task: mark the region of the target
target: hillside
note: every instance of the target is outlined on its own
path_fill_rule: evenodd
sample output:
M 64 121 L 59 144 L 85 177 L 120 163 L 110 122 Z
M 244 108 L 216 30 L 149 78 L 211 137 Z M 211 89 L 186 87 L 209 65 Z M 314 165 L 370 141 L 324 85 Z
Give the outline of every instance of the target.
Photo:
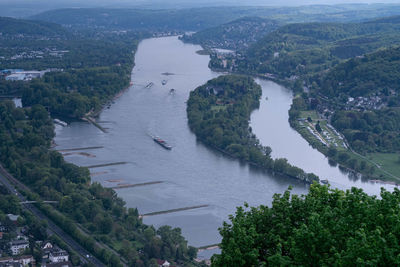
M 69 35 L 68 31 L 67 31 L 60 25 L 54 23 L 39 21 L 27 20 L 17 19 L 6 17 L 0 17 L 0 31 L 3 38 L 8 36 L 8 37 L 16 35 L 29 35 L 53 37 L 58 36 L 62 36 Z
M 198 30 L 216 26 L 242 16 L 236 12 L 240 9 L 238 8 L 205 8 L 174 10 L 129 9 L 111 9 L 89 8 L 82 8 L 80 9 L 61 9 L 48 11 L 32 17 L 32 19 L 39 19 L 80 28 L 97 28 L 120 29 L 149 30 L 155 31 L 186 30 Z M 252 9 L 247 11 L 243 10 L 244 14 L 256 11 Z
M 256 42 L 269 33 L 279 27 L 279 23 L 273 20 L 256 17 L 245 17 L 219 26 L 203 30 L 190 35 L 185 34 L 182 38 L 183 41 L 200 44 L 204 47 L 211 48 L 222 48 L 236 50 L 242 50 L 247 48 L 252 44 Z
M 354 58 L 344 63 L 340 64 L 333 69 L 323 78 L 321 86 L 321 91 L 324 95 L 333 96 L 337 96 L 343 94 L 353 97 L 366 96 L 380 92 L 386 95 L 400 93 L 400 47 L 388 49 L 363 56 L 364 57 Z
M 400 5 L 311 5 L 313 6 L 290 7 L 252 7 L 240 6 L 232 7 L 228 6 L 212 7 L 177 9 L 162 9 L 158 10 L 152 9 L 124 8 L 72 8 L 53 10 L 48 11 L 32 16 L 31 19 L 48 21 L 72 27 L 143 30 L 162 31 L 197 31 L 218 26 L 240 18 L 257 16 L 274 20 L 284 23 L 313 22 L 342 22 L 361 21 L 384 16 L 394 16 L 400 14 Z
M 372 52 L 382 47 L 386 47 L 397 44 L 400 37 L 400 24 L 390 23 L 303 23 L 301 24 L 292 24 L 286 25 L 271 33 L 266 36 L 249 48 L 246 54 L 246 59 L 239 62 L 237 67 L 241 70 L 248 70 L 259 73 L 271 73 L 276 75 L 281 78 L 288 78 L 294 75 L 298 76 L 306 74 L 310 74 L 317 73 L 336 65 L 343 60 Z

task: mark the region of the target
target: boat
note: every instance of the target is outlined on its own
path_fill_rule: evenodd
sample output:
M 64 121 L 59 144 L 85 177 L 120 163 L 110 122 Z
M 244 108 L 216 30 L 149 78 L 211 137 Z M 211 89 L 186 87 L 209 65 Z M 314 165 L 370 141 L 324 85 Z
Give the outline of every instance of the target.
M 174 73 L 167 72 L 165 72 L 163 73 L 161 74 L 167 76 L 174 75 Z
M 154 84 L 155 83 L 151 82 L 149 83 L 144 87 L 147 88 L 151 88 Z
M 319 181 L 323 184 L 327 184 L 330 182 L 326 179 L 325 180 L 321 180 Z
M 173 88 L 171 88 L 169 92 L 171 94 L 175 93 L 175 89 Z
M 56 124 L 60 125 L 64 127 L 68 126 L 69 125 L 65 122 L 58 119 L 54 119 L 53 122 Z
M 172 149 L 172 145 L 171 147 L 165 140 L 163 140 L 160 138 L 156 136 L 157 137 L 153 137 L 154 142 L 158 143 L 160 145 L 165 148 L 165 149 L 170 150 Z
M 167 82 L 167 80 L 162 80 L 162 85 L 165 85 Z

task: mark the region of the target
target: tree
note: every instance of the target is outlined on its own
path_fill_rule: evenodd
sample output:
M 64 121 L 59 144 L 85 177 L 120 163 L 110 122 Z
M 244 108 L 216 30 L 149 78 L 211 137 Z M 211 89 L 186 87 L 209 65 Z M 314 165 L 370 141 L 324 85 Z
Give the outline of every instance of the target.
M 318 132 L 321 133 L 322 131 L 322 129 L 320 125 L 319 121 L 318 121 L 315 127 Z
M 245 207 L 238 207 L 234 216 L 230 216 L 230 223 L 225 222 L 220 230 L 222 237 L 221 254 L 212 256 L 212 266 L 328 266 L 332 265 L 347 266 L 354 264 L 376 266 L 397 266 L 400 262 L 398 256 L 400 252 L 400 244 L 397 240 L 400 236 L 400 230 L 397 223 L 400 218 L 400 190 L 395 188 L 393 192 L 382 190 L 379 198 L 367 195 L 361 189 L 353 188 L 345 192 L 315 183 L 311 185 L 309 194 L 300 196 L 291 194 L 289 189 L 283 194 L 276 194 L 273 198 L 272 206 Z

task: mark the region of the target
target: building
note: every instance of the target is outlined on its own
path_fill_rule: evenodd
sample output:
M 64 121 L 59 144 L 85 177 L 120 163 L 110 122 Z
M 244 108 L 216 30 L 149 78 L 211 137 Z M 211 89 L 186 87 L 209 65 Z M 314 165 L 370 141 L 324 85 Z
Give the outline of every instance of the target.
M 24 266 L 28 266 L 30 264 L 34 265 L 35 261 L 32 255 L 24 255 L 16 258 L 14 258 L 14 262 L 18 262 Z
M 157 259 L 157 265 L 160 267 L 170 267 L 170 263 L 166 260 Z
M 4 78 L 8 81 L 21 81 L 25 80 L 26 76 L 25 74 L 19 73 L 14 73 L 16 74 L 11 74 L 5 77 L 7 78 Z
M 59 248 L 53 248 L 49 254 L 49 259 L 51 263 L 66 262 L 69 260 L 69 255 L 66 251 Z
M 35 261 L 32 255 L 25 255 L 15 258 L 10 257 L 4 258 L 0 258 L 0 267 L 4 267 L 25 266 L 34 265 L 35 263 Z
M 40 247 L 43 254 L 43 259 L 42 266 L 52 266 L 51 263 L 63 263 L 69 262 L 69 256 L 68 252 L 60 248 L 56 245 L 53 245 L 50 241 L 46 241 L 42 243 Z
M 25 240 L 14 240 L 9 243 L 10 245 L 10 249 L 12 253 L 12 255 L 17 255 L 24 251 L 25 249 L 29 248 L 29 242 Z
M 51 263 L 42 263 L 41 267 L 72 267 L 73 265 L 68 261 L 69 262 L 65 262 Z

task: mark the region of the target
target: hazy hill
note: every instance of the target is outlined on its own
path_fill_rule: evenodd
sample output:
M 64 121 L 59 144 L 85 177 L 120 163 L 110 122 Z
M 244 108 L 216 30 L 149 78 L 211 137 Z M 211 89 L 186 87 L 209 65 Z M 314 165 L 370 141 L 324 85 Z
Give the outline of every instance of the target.
M 257 72 L 264 73 L 269 72 L 285 77 L 321 71 L 331 67 L 343 60 L 369 53 L 381 48 L 398 44 L 400 37 L 400 24 L 392 23 L 312 23 L 292 24 L 286 25 L 269 34 L 250 47 L 247 53 L 247 61 L 244 67 L 249 68 Z
M 355 97 L 368 95 L 372 93 L 381 92 L 387 95 L 392 89 L 396 92 L 400 92 L 400 47 L 383 50 L 369 54 L 359 58 L 355 58 L 341 64 L 332 69 L 324 78 L 322 84 L 322 92 L 327 95 L 332 96 L 336 96 L 342 93 Z
M 27 20 L 17 19 L 6 17 L 0 17 L 0 32 L 4 35 L 14 35 L 18 34 L 27 35 L 34 35 L 49 36 L 49 37 L 65 35 L 69 34 L 62 26 L 54 23 L 39 21 Z
M 279 27 L 279 23 L 274 20 L 255 17 L 245 17 L 219 26 L 203 30 L 191 35 L 184 35 L 182 39 L 189 42 L 203 45 L 205 47 L 213 47 L 237 50 L 245 49 L 263 37 L 270 32 L 277 29 Z
M 169 30 L 198 31 L 203 29 L 210 28 L 244 17 L 255 16 L 262 17 L 279 21 L 283 23 L 314 22 L 340 22 L 361 21 L 384 16 L 389 16 L 400 15 L 400 5 L 376 5 L 318 5 L 295 7 L 251 7 L 241 6 L 231 7 L 227 6 L 181 9 L 165 9 L 161 10 L 151 9 L 127 8 L 123 9 L 119 8 L 72 8 L 52 10 L 41 13 L 31 17 L 32 19 L 43 20 L 74 27 L 108 28 L 121 29 L 156 30 Z

